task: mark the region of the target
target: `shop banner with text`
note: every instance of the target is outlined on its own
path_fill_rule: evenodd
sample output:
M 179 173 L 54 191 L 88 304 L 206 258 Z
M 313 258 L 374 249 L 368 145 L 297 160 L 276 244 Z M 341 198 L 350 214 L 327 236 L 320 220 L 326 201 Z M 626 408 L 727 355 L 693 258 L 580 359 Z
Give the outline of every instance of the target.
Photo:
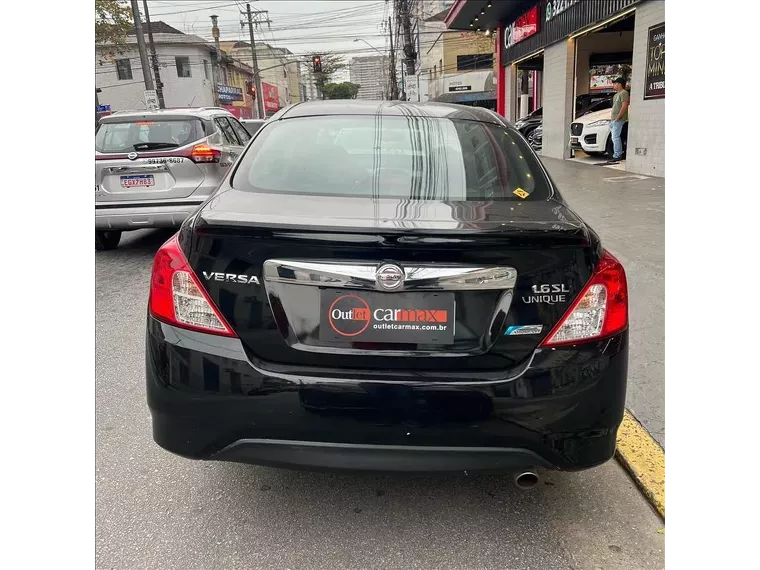
M 645 82 L 644 99 L 665 98 L 665 24 L 663 23 L 649 28 L 648 33 L 647 58 L 645 78 Z

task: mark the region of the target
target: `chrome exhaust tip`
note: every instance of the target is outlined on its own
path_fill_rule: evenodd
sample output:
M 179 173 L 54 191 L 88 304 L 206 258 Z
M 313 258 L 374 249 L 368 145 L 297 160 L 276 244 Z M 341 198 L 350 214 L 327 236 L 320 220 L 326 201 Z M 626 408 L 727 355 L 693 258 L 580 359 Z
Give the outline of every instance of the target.
M 527 490 L 532 488 L 539 483 L 539 479 L 538 475 L 534 472 L 530 471 L 528 471 L 517 474 L 514 479 L 516 487 L 522 490 Z

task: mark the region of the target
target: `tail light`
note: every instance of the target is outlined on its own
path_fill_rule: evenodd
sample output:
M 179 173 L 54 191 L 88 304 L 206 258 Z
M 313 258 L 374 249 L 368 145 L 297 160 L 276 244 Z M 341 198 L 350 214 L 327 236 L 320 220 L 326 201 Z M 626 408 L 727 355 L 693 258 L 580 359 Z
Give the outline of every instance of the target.
M 200 284 L 182 252 L 176 234 L 157 251 L 154 261 L 151 278 L 149 305 L 150 314 L 156 318 L 171 325 L 202 332 L 232 337 L 236 336 L 233 331 Z
M 221 151 L 220 151 L 209 146 L 208 144 L 202 143 L 194 146 L 189 156 L 192 161 L 198 163 L 219 163 L 221 156 Z
M 628 325 L 628 296 L 626 275 L 624 269 L 618 260 L 605 250 L 590 280 L 575 302 L 541 344 L 540 348 L 553 347 L 597 340 L 622 332 Z

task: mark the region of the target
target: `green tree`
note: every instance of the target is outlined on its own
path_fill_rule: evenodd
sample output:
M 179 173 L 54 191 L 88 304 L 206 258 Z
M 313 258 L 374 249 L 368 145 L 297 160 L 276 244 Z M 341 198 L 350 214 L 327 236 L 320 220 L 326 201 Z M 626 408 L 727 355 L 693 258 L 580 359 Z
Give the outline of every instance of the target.
M 120 49 L 125 43 L 126 36 L 134 24 L 132 11 L 130 5 L 125 0 L 95 0 L 95 38 L 96 44 L 101 44 L 113 46 L 116 51 L 120 51 Z
M 333 75 L 339 71 L 346 68 L 347 66 L 342 56 L 330 53 L 320 54 L 322 71 L 318 73 L 314 72 L 314 80 L 319 92 L 325 97 L 325 87 L 330 81 Z
M 360 85 L 349 82 L 343 82 L 341 83 L 326 83 L 323 88 L 324 98 L 327 99 L 356 99 L 360 86 Z

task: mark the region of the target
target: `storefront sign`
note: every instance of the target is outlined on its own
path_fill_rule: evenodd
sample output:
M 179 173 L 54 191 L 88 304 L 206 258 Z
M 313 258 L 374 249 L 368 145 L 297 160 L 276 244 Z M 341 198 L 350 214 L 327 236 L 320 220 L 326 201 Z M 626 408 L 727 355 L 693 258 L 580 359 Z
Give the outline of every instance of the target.
M 545 11 L 545 22 L 549 22 L 555 17 L 562 13 L 575 4 L 579 2 L 579 0 L 548 0 Z
M 508 48 L 522 41 L 531 36 L 535 35 L 539 30 L 539 16 L 538 5 L 534 7 L 517 19 L 509 26 L 505 30 L 505 47 Z
M 280 107 L 279 104 L 279 98 L 278 89 L 276 86 L 266 83 L 262 83 L 262 87 L 264 99 L 264 105 L 265 111 L 278 111 Z
M 647 63 L 645 77 L 645 82 L 644 99 L 665 98 L 665 24 L 663 23 L 649 28 L 648 33 L 647 58 Z
M 243 101 L 244 99 L 243 90 L 240 88 L 219 84 L 218 83 L 217 87 L 220 103 L 228 104 L 237 101 Z

